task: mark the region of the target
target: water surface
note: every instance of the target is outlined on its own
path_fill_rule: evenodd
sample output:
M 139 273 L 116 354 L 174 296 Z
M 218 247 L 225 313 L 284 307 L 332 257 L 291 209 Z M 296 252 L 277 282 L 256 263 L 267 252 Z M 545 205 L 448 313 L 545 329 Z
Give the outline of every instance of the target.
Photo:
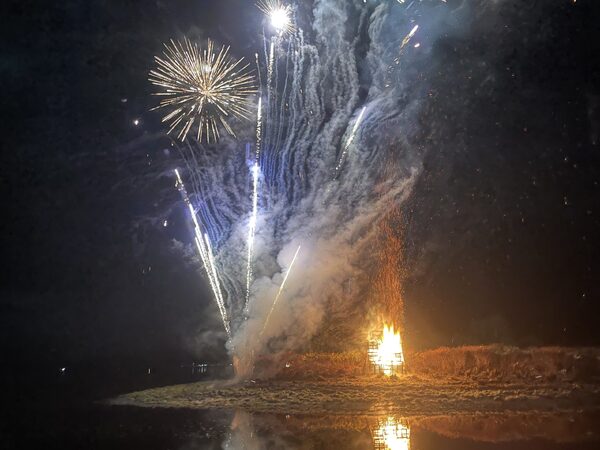
M 600 438 L 597 427 L 600 422 L 600 413 L 538 413 L 478 414 L 404 418 L 391 415 L 367 416 L 346 416 L 342 414 L 326 416 L 253 414 L 243 411 L 206 411 L 175 409 L 157 409 L 111 406 L 92 404 L 87 407 L 76 406 L 55 410 L 47 409 L 45 413 L 9 419 L 3 423 L 2 448 L 87 449 L 168 449 L 177 450 L 210 449 L 248 450 L 269 449 L 330 449 L 451 450 L 455 449 L 536 450 L 549 450 L 600 449 Z

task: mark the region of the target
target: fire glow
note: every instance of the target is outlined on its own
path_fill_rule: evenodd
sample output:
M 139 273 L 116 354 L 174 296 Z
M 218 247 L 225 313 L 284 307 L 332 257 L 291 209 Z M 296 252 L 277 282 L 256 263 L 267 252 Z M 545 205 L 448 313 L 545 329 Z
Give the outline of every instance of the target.
M 381 372 L 386 376 L 390 376 L 399 372 L 402 368 L 404 364 L 404 359 L 401 336 L 399 332 L 395 332 L 394 326 L 385 324 L 383 327 L 383 333 L 379 336 L 373 336 L 369 346 L 369 357 L 372 364 Z
M 386 421 L 381 421 L 373 433 L 373 438 L 376 450 L 410 450 L 410 430 L 408 426 L 397 420 L 392 417 L 388 417 Z

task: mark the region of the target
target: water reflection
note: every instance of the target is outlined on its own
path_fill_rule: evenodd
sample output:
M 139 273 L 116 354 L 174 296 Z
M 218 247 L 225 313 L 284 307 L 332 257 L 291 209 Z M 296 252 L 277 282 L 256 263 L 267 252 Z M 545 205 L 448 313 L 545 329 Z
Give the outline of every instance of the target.
M 600 412 L 583 414 L 519 413 L 491 414 L 459 414 L 444 416 L 404 418 L 389 414 L 378 416 L 355 416 L 333 415 L 328 416 L 252 414 L 238 410 L 234 415 L 229 429 L 222 443 L 222 450 L 252 450 L 275 449 L 290 450 L 327 449 L 352 450 L 356 449 L 395 450 L 426 450 L 480 448 L 499 450 L 544 450 L 549 449 L 564 450 L 600 449 L 600 437 L 596 426 L 600 421 Z
M 388 417 L 385 419 L 379 419 L 377 428 L 373 432 L 373 441 L 375 450 L 410 450 L 410 429 L 407 423 L 399 420 L 393 417 Z
M 237 410 L 231 424 L 231 429 L 223 444 L 223 450 L 260 450 L 264 448 L 264 442 L 256 435 L 251 414 L 241 410 Z

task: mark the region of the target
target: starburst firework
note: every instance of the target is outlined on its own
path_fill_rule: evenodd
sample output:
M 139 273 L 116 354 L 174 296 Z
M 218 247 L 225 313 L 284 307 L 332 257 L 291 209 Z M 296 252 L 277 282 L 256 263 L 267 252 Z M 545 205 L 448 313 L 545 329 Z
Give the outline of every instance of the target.
M 149 72 L 149 81 L 163 90 L 154 94 L 163 98 L 159 105 L 153 109 L 168 109 L 172 110 L 161 119 L 169 124 L 168 134 L 175 133 L 178 139 L 184 141 L 192 129 L 196 132 L 196 139 L 201 142 L 204 137 L 210 143 L 218 140 L 220 127 L 224 128 L 229 135 L 236 136 L 228 120 L 233 117 L 248 120 L 252 109 L 252 96 L 255 92 L 255 78 L 249 69 L 249 64 L 244 64 L 244 59 L 234 60 L 229 53 L 229 47 L 222 46 L 217 52 L 212 41 L 208 40 L 207 48 L 203 49 L 186 38 L 182 42 L 170 41 L 170 45 L 166 44 L 162 57 L 155 57 L 157 67 Z
M 294 31 L 294 27 L 292 19 L 292 7 L 284 4 L 281 0 L 261 0 L 257 2 L 257 6 L 261 11 L 267 15 L 273 28 L 281 35 L 290 34 Z

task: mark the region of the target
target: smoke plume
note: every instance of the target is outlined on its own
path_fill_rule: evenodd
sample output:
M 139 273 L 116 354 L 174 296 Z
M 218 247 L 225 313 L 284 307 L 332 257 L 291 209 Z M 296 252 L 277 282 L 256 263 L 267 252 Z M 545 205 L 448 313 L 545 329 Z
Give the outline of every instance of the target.
M 423 136 L 421 105 L 427 97 L 427 71 L 434 70 L 437 62 L 430 60 L 431 47 L 439 34 L 451 32 L 467 11 L 461 6 L 453 9 L 442 3 L 432 2 L 401 5 L 395 2 L 371 2 L 339 0 L 316 0 L 312 9 L 312 27 L 287 38 L 267 36 L 261 62 L 268 64 L 271 46 L 274 50 L 272 77 L 261 71 L 264 121 L 260 162 L 260 191 L 250 300 L 245 310 L 246 243 L 250 209 L 250 170 L 253 152 L 250 145 L 243 154 L 234 141 L 223 142 L 217 153 L 190 146 L 183 148 L 200 218 L 216 248 L 220 278 L 227 296 L 227 307 L 234 332 L 229 350 L 248 362 L 258 355 L 307 348 L 325 324 L 334 324 L 338 336 L 352 337 L 348 330 L 363 331 L 365 313 L 379 304 L 385 305 L 381 312 L 396 316 L 390 319 L 401 322 L 401 279 L 388 275 L 400 272 L 399 247 L 389 213 L 401 209 L 421 171 L 424 150 L 417 143 Z M 298 257 L 278 298 L 278 293 L 299 247 Z M 386 238 L 395 243 L 393 248 L 386 248 Z M 367 287 L 374 280 L 374 289 Z

